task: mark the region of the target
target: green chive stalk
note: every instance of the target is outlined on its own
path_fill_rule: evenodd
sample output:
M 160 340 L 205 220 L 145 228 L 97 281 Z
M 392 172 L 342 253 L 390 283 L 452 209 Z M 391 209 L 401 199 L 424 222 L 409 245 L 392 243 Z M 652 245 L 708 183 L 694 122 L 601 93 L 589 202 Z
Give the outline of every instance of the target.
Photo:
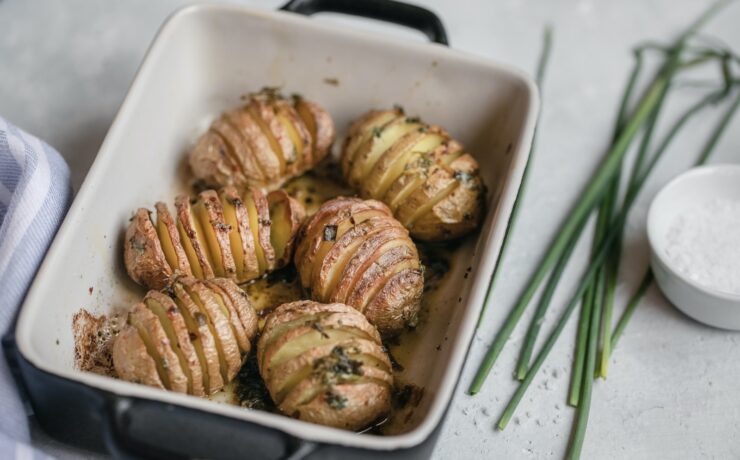
M 543 292 L 534 315 L 528 329 L 524 345 L 521 350 L 517 367 L 516 375 L 517 379 L 522 380 L 526 374 L 539 331 L 541 328 L 545 315 L 550 304 L 555 291 L 579 238 L 574 237 L 568 244 L 562 256 L 553 270 Z M 580 225 L 580 229 L 575 233 L 579 236 L 588 219 L 584 219 Z
M 528 284 L 520 299 L 510 312 L 494 340 L 469 389 L 470 394 L 478 393 L 491 369 L 527 306 L 544 278 L 563 253 L 567 245 L 580 226 L 580 222 L 593 210 L 595 205 L 602 197 L 636 134 L 652 112 L 663 90 L 667 85 L 672 72 L 668 72 L 655 81 L 641 101 L 635 113 L 630 119 L 615 145 L 611 148 L 606 158 L 586 188 L 581 199 L 571 212 Z
M 655 165 L 675 134 L 672 129 L 661 144 L 657 154 L 652 158 L 630 192 L 625 198 L 625 203 L 610 224 L 607 232 L 596 253 L 588 270 L 582 279 L 573 297 L 566 307 L 525 377 L 518 387 L 505 409 L 498 423 L 499 429 L 504 429 L 510 420 L 518 405 L 561 334 L 579 300 L 594 282 L 597 273 L 605 262 L 611 246 L 619 235 L 639 190 L 644 184 Z M 659 96 L 655 91 L 664 87 L 677 69 L 680 52 L 671 54 L 672 65 L 667 66 L 668 72 L 654 82 L 635 113 L 639 114 L 642 109 L 646 112 L 641 122 L 645 122 Z M 570 458 L 579 458 L 581 442 L 585 434 L 588 416 L 577 417 Z M 728 112 L 717 130 L 710 139 L 705 152 L 714 148 L 721 132 L 727 125 L 732 115 L 740 104 L 740 96 Z M 582 390 L 578 407 L 579 412 L 587 411 L 590 406 L 590 393 L 585 394 Z M 709 100 L 715 101 L 717 96 L 714 92 L 700 102 L 704 103 Z M 625 133 L 633 126 L 636 114 L 626 126 Z M 645 101 L 652 94 L 655 98 L 652 104 L 646 106 Z M 593 371 L 584 373 L 584 378 L 593 379 Z M 584 396 L 589 397 L 589 402 L 585 402 Z M 676 46 L 680 49 L 682 41 Z M 709 156 L 702 153 L 702 158 Z M 622 133 L 620 139 L 626 135 Z M 727 90 L 722 90 L 725 95 Z M 658 84 L 662 80 L 664 84 Z
M 480 326 L 488 306 L 502 262 L 507 249 L 510 236 L 519 214 L 520 203 L 523 199 L 524 194 L 529 175 L 530 166 L 533 162 L 537 136 L 537 128 L 536 126 L 527 160 L 508 223 L 505 231 L 503 240 L 486 294 L 476 327 L 476 329 Z M 543 38 L 543 49 L 538 64 L 536 72 L 536 84 L 540 91 L 540 100 L 542 101 L 542 91 L 545 72 L 551 51 L 552 45 L 552 27 L 546 26 Z

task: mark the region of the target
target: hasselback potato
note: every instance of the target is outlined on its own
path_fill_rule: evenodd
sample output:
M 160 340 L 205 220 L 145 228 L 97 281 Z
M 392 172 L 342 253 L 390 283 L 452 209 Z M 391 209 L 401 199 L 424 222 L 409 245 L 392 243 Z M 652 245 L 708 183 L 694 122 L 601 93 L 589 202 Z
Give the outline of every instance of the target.
M 304 207 L 282 190 L 273 191 L 266 195 L 258 189 L 251 189 L 240 195 L 234 187 L 226 187 L 220 193 L 213 190 L 202 191 L 194 201 L 187 196 L 176 197 L 174 216 L 163 202 L 157 203 L 155 219 L 150 211 L 144 208 L 139 209 L 133 217 L 125 235 L 124 260 L 127 271 L 135 282 L 150 289 L 161 289 L 167 286 L 175 276 L 186 275 L 201 279 L 223 277 L 242 282 L 257 278 L 265 273 L 285 266 L 291 259 L 296 234 L 305 215 Z
M 381 343 L 379 334 L 364 316 L 351 307 L 339 303 L 324 304 L 308 301 L 299 301 L 281 305 L 267 317 L 263 331 L 257 345 L 257 358 L 260 372 L 273 400 L 283 413 L 303 420 L 339 428 L 358 430 L 387 415 L 390 409 L 393 378 L 390 361 Z
M 362 313 L 386 336 L 398 334 L 407 326 L 415 324 L 423 288 L 423 273 L 417 250 L 407 231 L 392 215 L 388 207 L 379 201 L 340 197 L 323 204 L 301 229 L 294 259 L 303 287 L 313 299 L 323 302 L 339 302 L 352 306 Z
M 189 155 L 190 165 L 195 177 L 212 186 L 261 187 L 269 189 L 275 189 L 291 178 L 296 176 L 313 167 L 327 155 L 335 137 L 334 123 L 328 113 L 316 104 L 297 96 L 287 99 L 283 97 L 274 89 L 267 88 L 250 95 L 245 106 L 223 113 L 199 140 Z
M 112 346 L 112 357 L 115 370 L 119 378 L 137 383 L 200 396 L 218 391 L 236 375 L 256 335 L 258 323 L 257 317 L 246 295 L 229 279 L 216 279 L 205 281 L 181 276 L 165 293 L 152 290 L 129 311 L 127 323 L 116 337 Z
M 361 197 L 380 200 L 388 205 L 397 219 L 410 231 L 412 237 L 427 241 L 442 241 L 462 236 L 478 226 L 482 216 L 485 191 L 479 173 L 478 162 L 441 127 L 428 124 L 415 117 L 409 117 L 399 108 L 391 110 L 370 111 L 352 125 L 342 151 L 341 165 L 344 176 L 348 183 L 360 192 Z

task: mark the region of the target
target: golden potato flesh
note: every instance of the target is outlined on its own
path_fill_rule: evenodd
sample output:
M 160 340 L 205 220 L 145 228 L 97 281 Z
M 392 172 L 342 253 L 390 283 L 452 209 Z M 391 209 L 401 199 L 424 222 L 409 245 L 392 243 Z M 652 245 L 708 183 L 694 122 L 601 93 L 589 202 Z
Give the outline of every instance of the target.
M 212 190 L 203 191 L 193 200 L 186 196 L 176 197 L 174 218 L 164 203 L 157 203 L 154 222 L 150 212 L 142 208 L 136 212 L 126 232 L 124 248 L 124 260 L 127 271 L 135 282 L 149 289 L 161 289 L 167 286 L 178 276 L 192 276 L 199 279 L 228 278 L 240 283 L 255 279 L 266 273 L 285 266 L 292 257 L 295 239 L 306 212 L 300 203 L 280 190 L 267 194 L 257 189 L 247 190 L 241 195 L 232 187 L 227 187 L 219 193 Z
M 257 356 L 260 373 L 273 400 L 281 411 L 287 415 L 306 421 L 349 430 L 359 430 L 386 416 L 390 411 L 393 382 L 391 363 L 382 345 L 377 331 L 357 309 L 339 303 L 325 304 L 309 301 L 299 301 L 279 306 L 267 317 L 263 331 L 257 345 Z
M 388 205 L 397 219 L 409 230 L 412 237 L 426 241 L 443 241 L 463 236 L 478 227 L 482 218 L 485 193 L 477 162 L 441 127 L 427 124 L 415 117 L 407 117 L 402 109 L 372 111 L 357 120 L 351 127 L 342 151 L 341 166 L 345 179 L 365 198 L 380 200 Z
M 292 177 L 296 177 L 317 164 L 327 155 L 335 138 L 335 127 L 329 114 L 316 104 L 299 97 L 285 98 L 274 89 L 266 88 L 258 92 L 251 94 L 243 107 L 223 113 L 198 141 L 188 157 L 194 176 L 211 186 L 234 186 L 240 189 L 255 188 L 276 189 Z
M 423 275 L 417 250 L 406 229 L 392 216 L 389 208 L 379 201 L 340 197 L 325 203 L 304 225 L 299 234 L 299 241 L 294 259 L 302 285 L 314 300 L 325 302 L 339 302 L 352 306 L 362 313 L 386 336 L 396 335 L 416 323 L 423 287 Z
M 200 396 L 214 393 L 235 377 L 257 333 L 257 316 L 247 298 L 233 281 L 222 278 L 204 281 L 189 277 L 181 277 L 164 292 L 151 290 L 145 297 L 142 303 L 136 304 L 129 313 L 128 322 L 113 342 L 112 353 L 114 368 L 121 379 L 178 392 Z

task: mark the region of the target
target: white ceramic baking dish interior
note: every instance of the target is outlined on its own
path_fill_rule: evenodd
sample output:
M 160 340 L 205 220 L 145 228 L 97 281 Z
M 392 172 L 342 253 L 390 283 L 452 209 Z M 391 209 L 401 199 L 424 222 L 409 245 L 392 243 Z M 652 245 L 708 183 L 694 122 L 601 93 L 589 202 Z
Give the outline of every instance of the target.
M 146 57 L 84 183 L 39 272 L 23 306 L 16 331 L 17 348 L 29 362 L 44 371 L 119 395 L 167 402 L 261 424 L 307 440 L 383 450 L 412 447 L 425 440 L 441 420 L 458 381 L 522 175 L 533 134 L 538 106 L 537 90 L 528 76 L 513 68 L 433 44 L 397 41 L 328 24 L 289 13 L 258 11 L 238 6 L 196 5 L 177 11 L 162 27 Z M 443 294 L 437 298 L 407 374 L 414 382 L 424 382 L 424 397 L 404 431 L 389 436 L 362 435 L 311 424 L 268 412 L 252 411 L 75 370 L 72 316 L 81 308 L 100 314 L 131 305 L 143 292 L 126 277 L 121 256 L 123 231 L 133 210 L 160 200 L 171 203 L 175 195 L 186 190 L 185 153 L 218 112 L 239 104 L 241 95 L 267 85 L 283 87 L 284 91 L 304 94 L 323 105 L 334 118 L 341 140 L 349 123 L 368 109 L 402 104 L 410 114 L 422 114 L 425 120 L 443 125 L 477 157 L 488 191 L 488 211 L 480 233 L 458 249 Z M 472 276 L 463 277 L 466 267 L 472 266 Z M 327 84 L 326 78 L 337 79 L 338 85 Z

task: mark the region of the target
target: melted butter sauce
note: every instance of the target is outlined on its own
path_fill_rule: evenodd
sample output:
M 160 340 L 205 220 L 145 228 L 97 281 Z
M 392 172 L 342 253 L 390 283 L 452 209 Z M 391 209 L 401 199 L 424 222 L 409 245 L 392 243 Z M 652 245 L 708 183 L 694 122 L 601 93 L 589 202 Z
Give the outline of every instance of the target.
M 424 396 L 423 381 L 413 375 L 411 365 L 418 356 L 429 356 L 429 341 L 426 333 L 430 316 L 441 302 L 440 293 L 444 291 L 443 287 L 447 281 L 456 244 L 417 244 L 424 267 L 425 287 L 416 328 L 403 333 L 385 344 L 391 356 L 396 384 L 391 415 L 367 428 L 361 432 L 383 435 L 400 433 L 406 430 Z M 284 188 L 291 196 L 303 203 L 309 216 L 316 212 L 323 202 L 338 196 L 351 196 L 355 193 L 341 182 L 337 164 L 324 162 L 314 170 L 289 182 Z M 241 286 L 247 292 L 254 307 L 260 316 L 260 329 L 264 323 L 264 317 L 273 309 L 281 304 L 305 298 L 295 268 L 291 266 Z M 241 406 L 247 408 L 277 412 L 260 377 L 253 352 L 248 358 L 236 379 L 219 392 L 209 397 L 213 401 Z

